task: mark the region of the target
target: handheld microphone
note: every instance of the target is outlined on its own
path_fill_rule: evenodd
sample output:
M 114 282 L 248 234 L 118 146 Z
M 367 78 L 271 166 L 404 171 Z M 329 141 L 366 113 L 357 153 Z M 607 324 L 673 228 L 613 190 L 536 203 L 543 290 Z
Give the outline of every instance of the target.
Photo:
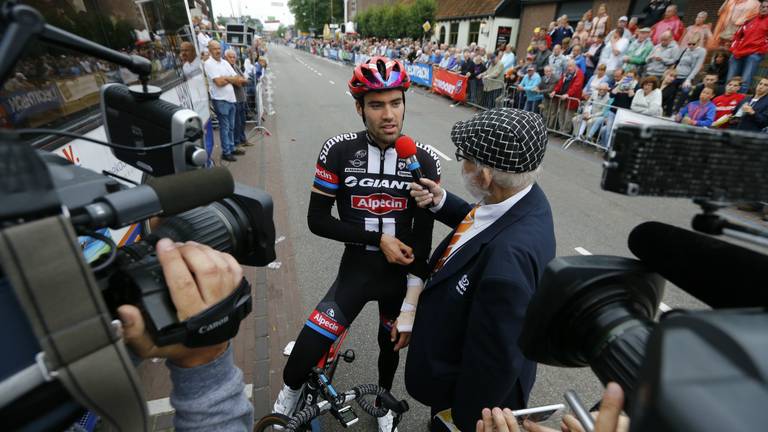
M 152 178 L 146 184 L 105 195 L 96 201 L 84 207 L 85 218 L 73 218 L 73 223 L 87 225 L 92 228 L 101 228 L 105 227 L 120 228 L 156 215 L 174 215 L 228 197 L 234 193 L 234 181 L 229 171 L 225 168 L 218 167 L 210 169 L 190 171 L 175 175 Z
M 418 160 L 416 156 L 417 150 L 416 144 L 412 138 L 406 135 L 402 135 L 395 141 L 395 147 L 398 157 L 405 160 L 407 164 L 407 168 L 410 172 L 415 183 L 420 183 L 420 179 L 424 177 Z M 434 206 L 434 202 L 430 202 L 427 206 L 427 208 Z
M 713 308 L 768 307 L 768 291 L 765 287 L 765 282 L 768 278 L 768 256 L 712 237 L 658 222 L 646 222 L 635 227 L 629 235 L 628 246 L 634 255 L 672 283 Z

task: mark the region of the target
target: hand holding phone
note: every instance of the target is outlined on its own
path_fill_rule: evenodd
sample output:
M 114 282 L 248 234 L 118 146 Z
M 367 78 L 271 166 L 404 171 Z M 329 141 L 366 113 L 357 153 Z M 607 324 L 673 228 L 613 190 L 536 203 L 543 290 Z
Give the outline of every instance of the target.
M 554 405 L 549 405 L 531 408 L 512 411 L 513 414 L 517 420 L 518 424 L 522 425 L 525 420 L 529 420 L 535 423 L 547 420 L 553 415 L 562 412 L 565 407 L 563 404 L 552 404 Z

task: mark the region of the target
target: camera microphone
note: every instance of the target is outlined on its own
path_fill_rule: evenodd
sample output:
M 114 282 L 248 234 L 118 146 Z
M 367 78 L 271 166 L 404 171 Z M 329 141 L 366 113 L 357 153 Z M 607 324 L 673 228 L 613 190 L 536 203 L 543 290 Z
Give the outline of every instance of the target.
M 107 227 L 116 228 L 123 227 L 156 215 L 174 215 L 231 196 L 234 191 L 234 181 L 229 170 L 218 167 L 210 169 L 189 171 L 180 174 L 151 178 L 145 184 L 105 195 L 94 202 L 83 207 L 84 213 L 72 217 L 73 224 L 99 228 Z
M 768 307 L 768 292 L 765 288 L 765 282 L 768 278 L 768 256 L 721 240 L 670 225 L 657 222 L 646 222 L 635 227 L 629 235 L 628 245 L 633 254 L 652 269 L 669 281 L 713 308 Z

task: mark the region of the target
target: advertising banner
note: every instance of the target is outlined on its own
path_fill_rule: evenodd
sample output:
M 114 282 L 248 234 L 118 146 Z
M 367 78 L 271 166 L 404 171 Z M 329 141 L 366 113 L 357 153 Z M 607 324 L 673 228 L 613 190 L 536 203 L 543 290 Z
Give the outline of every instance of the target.
M 4 96 L 0 97 L 0 103 L 13 124 L 19 124 L 29 117 L 52 110 L 59 108 L 62 104 L 61 98 L 56 86 L 52 84 L 36 89 L 28 89 L 12 92 Z
M 468 78 L 457 73 L 448 71 L 444 69 L 435 68 L 433 74 L 432 87 L 435 92 L 451 97 L 454 101 L 461 102 L 466 102 L 467 84 Z
M 430 87 L 432 86 L 432 67 L 429 65 L 421 63 L 408 63 L 406 62 L 405 66 L 408 73 L 411 79 L 415 84 Z
M 370 59 L 370 56 L 363 54 L 356 53 L 354 57 L 354 62 L 357 66 L 365 62 Z
M 339 59 L 338 54 L 338 50 L 336 49 L 329 49 L 329 53 L 328 58 L 335 60 L 337 60 Z

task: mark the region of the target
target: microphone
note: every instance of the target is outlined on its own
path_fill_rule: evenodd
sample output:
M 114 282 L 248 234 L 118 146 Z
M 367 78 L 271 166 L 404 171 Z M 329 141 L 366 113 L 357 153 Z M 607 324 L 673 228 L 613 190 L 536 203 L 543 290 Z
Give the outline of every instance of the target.
M 666 279 L 714 309 L 748 307 L 768 307 L 768 289 L 764 288 L 768 276 L 768 256 L 712 237 L 658 222 L 646 222 L 635 227 L 629 235 L 628 246 L 634 255 Z
M 402 135 L 395 141 L 395 147 L 398 157 L 406 161 L 408 169 L 417 184 L 423 176 L 419 162 L 416 157 L 417 149 L 416 145 L 413 139 L 406 135 Z
M 146 184 L 105 195 L 84 207 L 85 217 L 73 217 L 73 224 L 89 225 L 92 229 L 105 227 L 120 228 L 156 215 L 174 215 L 231 196 L 234 192 L 234 181 L 229 171 L 225 168 L 216 168 L 190 171 L 179 174 L 154 178 L 150 178 Z

